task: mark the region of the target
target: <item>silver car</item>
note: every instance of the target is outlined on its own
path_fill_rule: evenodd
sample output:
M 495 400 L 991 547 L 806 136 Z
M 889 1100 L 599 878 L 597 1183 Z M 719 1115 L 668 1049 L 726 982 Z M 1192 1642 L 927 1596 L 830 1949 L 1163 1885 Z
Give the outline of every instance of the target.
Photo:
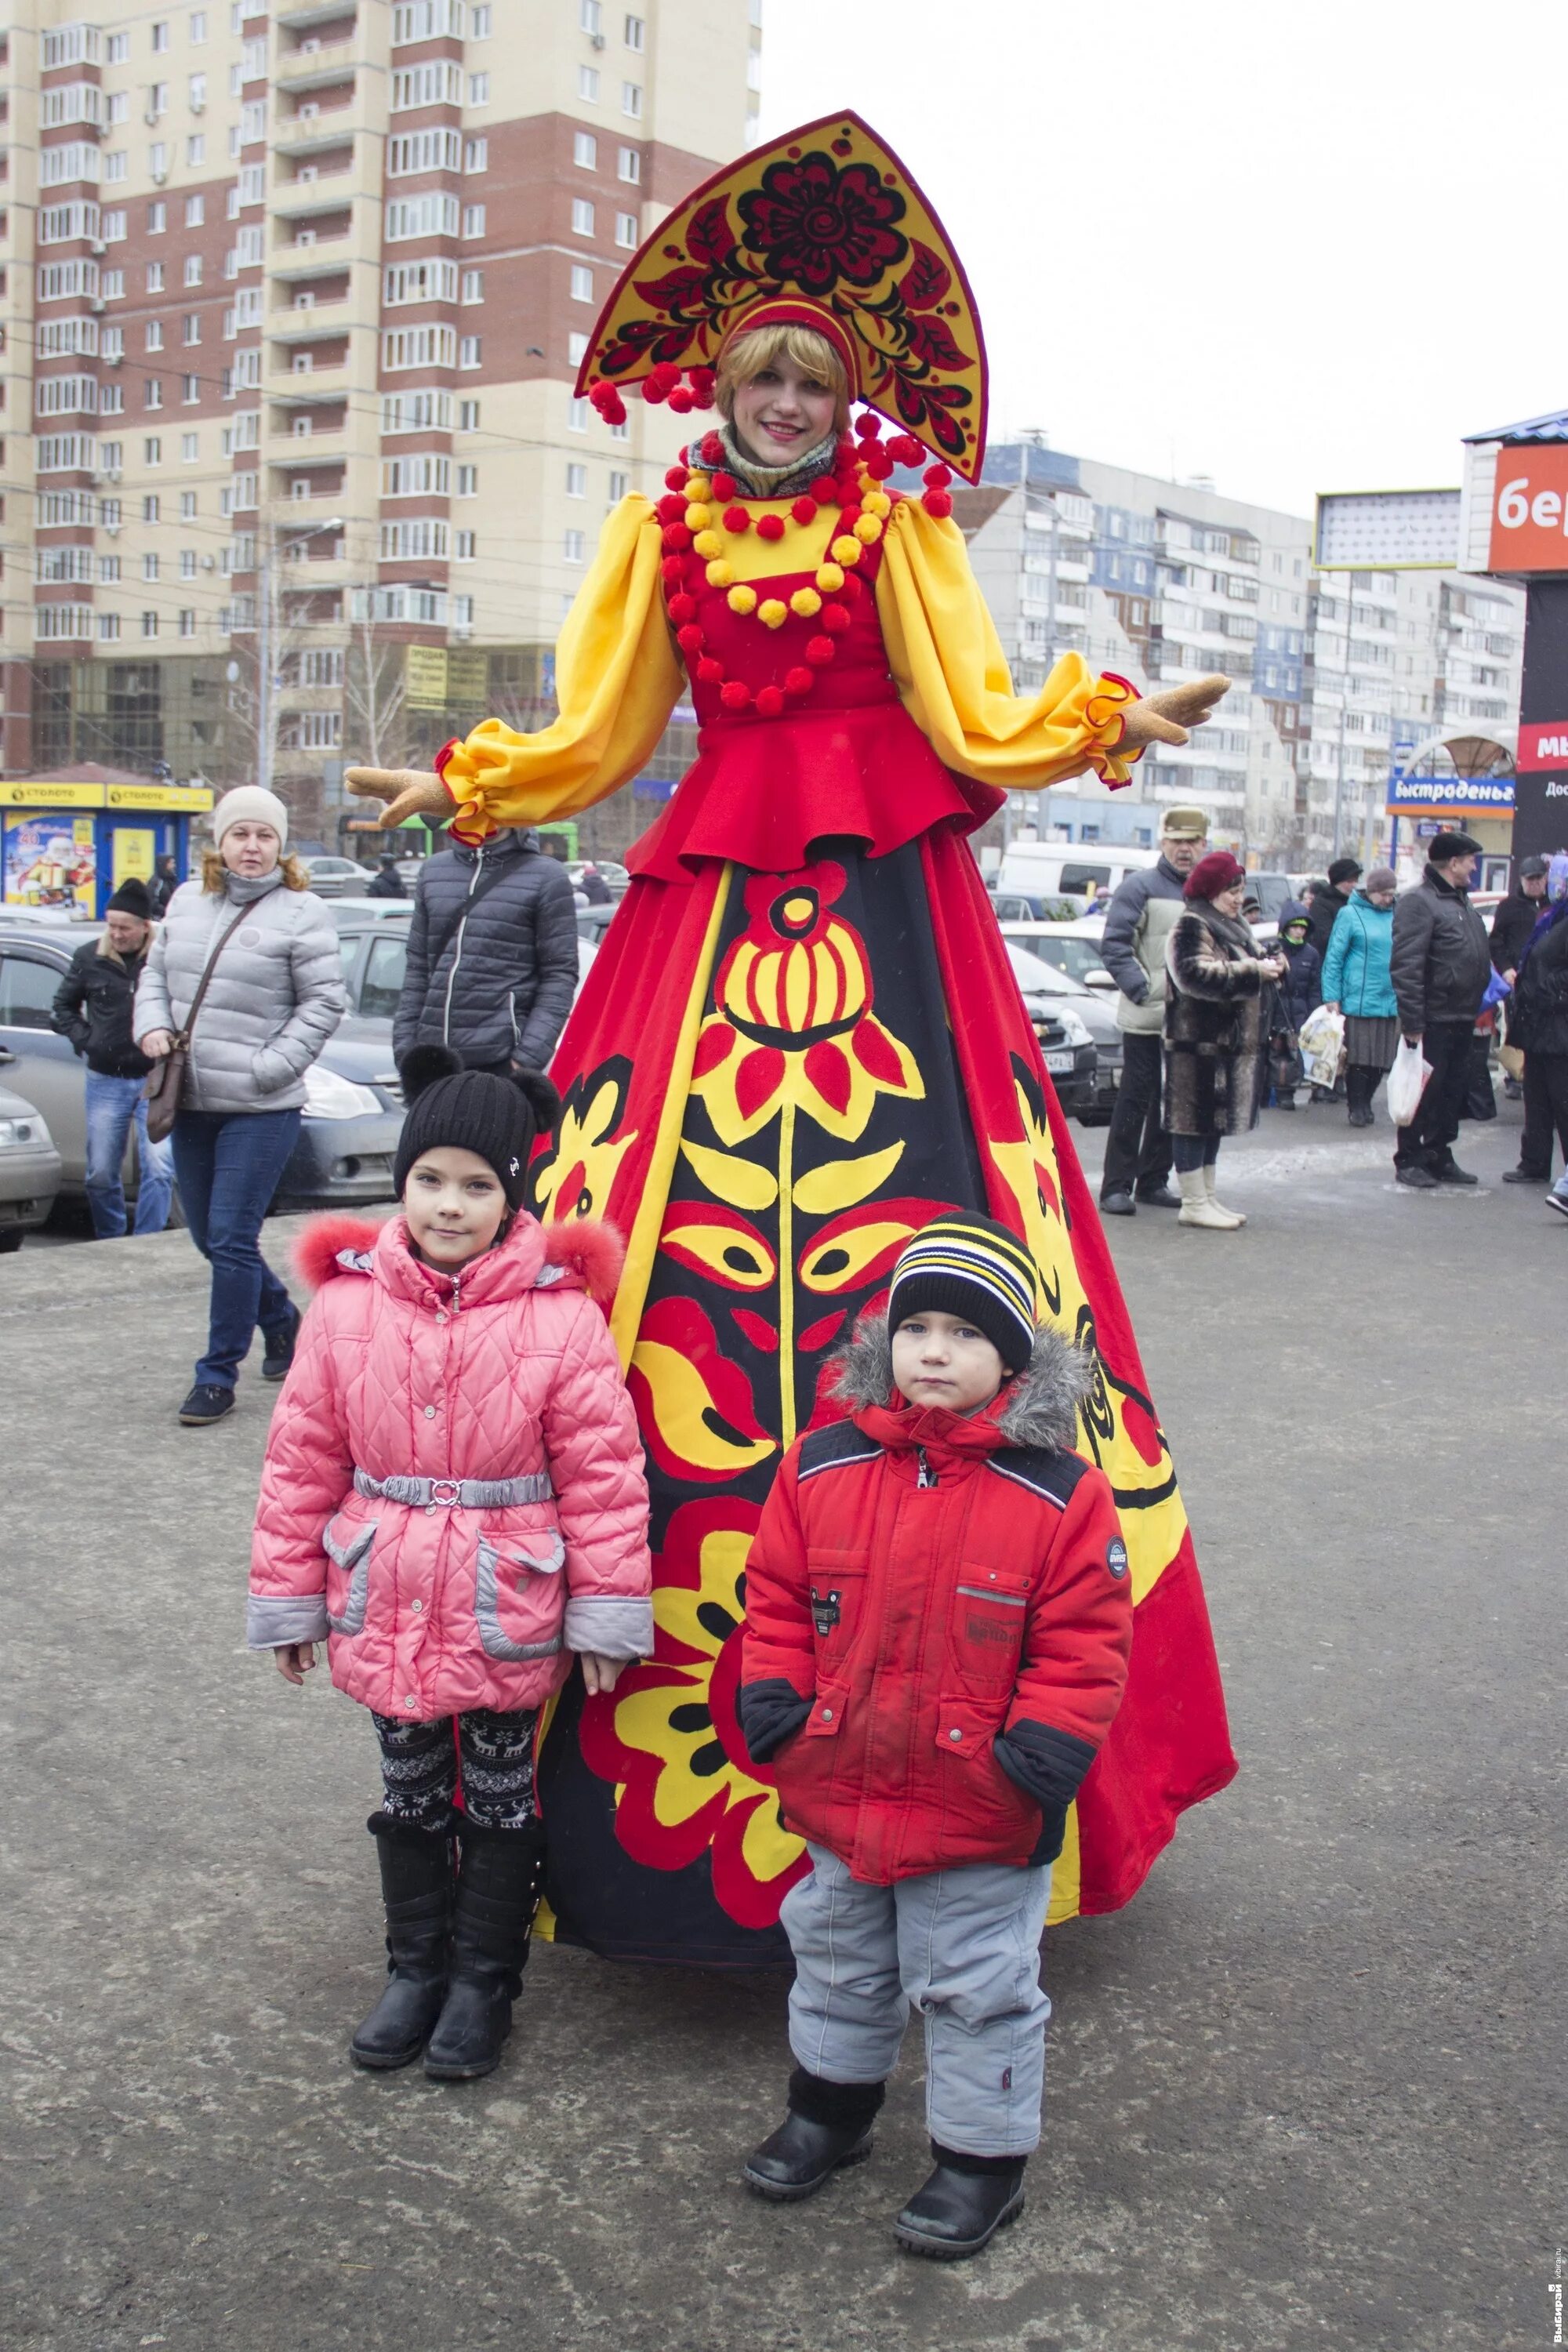
M 0 1255 L 19 1250 L 26 1232 L 45 1223 L 50 1212 L 61 1181 L 61 1162 L 46 1121 L 28 1101 L 0 1086 Z M 10 1067 L 15 1057 L 0 1049 L 0 1067 Z
M 319 854 L 303 856 L 300 861 L 310 875 L 311 890 L 323 898 L 334 898 L 348 894 L 363 894 L 375 877 L 375 871 L 346 857 L 332 854 Z

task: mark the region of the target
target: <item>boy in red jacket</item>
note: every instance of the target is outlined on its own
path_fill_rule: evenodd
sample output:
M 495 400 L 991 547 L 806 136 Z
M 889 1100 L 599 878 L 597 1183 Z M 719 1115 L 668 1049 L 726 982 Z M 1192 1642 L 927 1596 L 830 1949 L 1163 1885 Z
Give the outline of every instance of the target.
M 862 1323 L 837 1383 L 853 1417 L 807 1433 L 785 1454 L 750 1556 L 740 1717 L 752 1758 L 773 1767 L 784 1821 L 806 1838 L 814 1869 L 785 1897 L 782 1916 L 797 1967 L 789 2006 L 793 2072 L 785 2122 L 749 2157 L 743 2178 L 762 2196 L 798 2200 L 870 2152 L 872 2124 L 913 2005 L 926 2018 L 928 2121 L 937 2168 L 895 2221 L 896 2237 L 910 2250 L 948 2260 L 978 2252 L 1022 2209 L 1024 2167 L 1039 2137 L 1047 2000 L 1038 1983 L 1039 1944 L 1068 1810 L 1116 1714 L 1132 1629 L 1127 1553 L 1107 1478 L 1069 1449 L 1092 1367 L 1037 1314 L 1037 1271 L 1024 1244 L 988 1218 L 952 1213 L 922 1229 L 896 1263 L 887 1318 Z

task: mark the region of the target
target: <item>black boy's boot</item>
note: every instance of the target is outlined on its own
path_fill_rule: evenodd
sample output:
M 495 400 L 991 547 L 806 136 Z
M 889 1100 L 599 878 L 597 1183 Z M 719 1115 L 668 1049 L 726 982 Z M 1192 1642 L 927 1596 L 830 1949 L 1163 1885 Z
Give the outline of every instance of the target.
M 461 1856 L 452 1931 L 450 1973 L 446 2001 L 426 2051 L 425 2074 L 437 2080 L 468 2080 L 488 2074 L 499 2064 L 527 1958 L 542 1876 L 543 1835 L 538 1822 L 520 1828 L 489 1828 L 464 1818 L 459 1824 Z
M 449 1830 L 437 1832 L 395 1821 L 378 1811 L 366 1824 L 376 1840 L 386 1920 L 389 1980 L 377 2003 L 361 2024 L 350 2045 L 353 2062 L 368 2069 L 392 2071 L 417 2059 L 439 2015 L 447 1990 L 447 1949 L 452 1910 L 453 1866 Z
M 1013 2221 L 1023 2209 L 1026 2157 L 977 2157 L 947 2148 L 933 2140 L 931 2146 L 937 2167 L 894 2221 L 895 2236 L 910 2252 L 939 2260 L 961 2260 L 980 2252 L 998 2230 Z
M 758 2195 L 775 2201 L 798 2201 L 816 2193 L 837 2169 L 864 2161 L 873 2150 L 871 2125 L 885 2098 L 885 2084 L 841 2084 L 797 2068 L 790 2074 L 787 2113 L 784 2124 L 750 2154 L 742 2172 L 745 2184 Z

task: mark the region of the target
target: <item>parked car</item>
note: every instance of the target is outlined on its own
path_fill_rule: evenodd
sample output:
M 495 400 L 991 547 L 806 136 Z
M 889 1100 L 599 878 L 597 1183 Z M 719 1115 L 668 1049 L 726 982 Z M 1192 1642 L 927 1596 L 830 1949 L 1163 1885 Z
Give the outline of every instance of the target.
M 1085 1126 L 1107 1124 L 1111 1117 L 1123 1066 L 1123 1034 L 1117 1024 L 1113 1006 L 1105 995 L 1071 978 L 1068 973 L 1023 950 L 1009 946 L 1009 954 L 1021 988 L 1028 996 L 1053 1003 L 1058 1012 L 1068 1006 L 1086 1029 L 1097 1050 L 1091 1099 L 1074 1113 Z
M 273 1204 L 279 1209 L 358 1205 L 392 1197 L 392 1163 L 402 1118 L 402 1100 L 391 1064 L 389 1019 L 384 1034 L 364 1034 L 345 1022 L 305 1076 L 304 1125 Z M 85 1065 L 49 1024 L 54 995 L 81 938 L 99 936 L 102 925 L 73 926 L 68 937 L 31 925 L 15 925 L 0 919 L 0 1053 L 13 1057 L 5 1064 L 4 1077 L 46 1119 L 63 1166 L 59 1189 L 66 1196 L 84 1196 L 86 1162 Z M 128 1199 L 134 1198 L 137 1178 L 133 1127 L 122 1174 Z
M 1066 924 L 1008 920 L 1002 923 L 1003 935 L 1009 947 L 1017 947 L 1089 988 L 1114 990 L 1115 983 L 1100 960 L 1100 942 L 1103 931 L 1103 916 L 1091 915 Z
M 0 1255 L 18 1251 L 27 1232 L 44 1223 L 51 1210 L 61 1181 L 61 1161 L 46 1121 L 27 1100 L 0 1086 Z M 0 1049 L 0 1066 L 8 1070 L 15 1066 L 15 1056 Z
M 580 940 L 596 946 L 602 940 L 617 910 L 617 901 L 607 904 L 595 905 L 579 905 L 576 915 L 576 926 Z
M 1078 1116 L 1095 1108 L 1097 1050 L 1088 1027 L 1076 1008 L 1061 1002 L 1058 992 L 1044 981 L 1035 959 L 1008 946 L 1008 953 L 1027 1014 L 1063 1110 Z
M 595 866 L 611 891 L 613 899 L 617 901 L 625 895 L 632 877 L 629 870 L 624 864 L 605 858 L 578 859 L 566 862 L 566 871 L 574 886 L 580 886 L 582 877 L 589 863 Z
M 1023 893 L 1002 889 L 994 883 L 990 892 L 994 910 L 999 922 L 1015 921 L 1068 922 L 1082 918 L 1089 903 L 1085 897 Z
M 315 854 L 303 856 L 300 861 L 309 874 L 312 891 L 324 898 L 334 898 L 349 894 L 362 894 L 375 877 L 375 872 L 353 860 L 333 854 Z

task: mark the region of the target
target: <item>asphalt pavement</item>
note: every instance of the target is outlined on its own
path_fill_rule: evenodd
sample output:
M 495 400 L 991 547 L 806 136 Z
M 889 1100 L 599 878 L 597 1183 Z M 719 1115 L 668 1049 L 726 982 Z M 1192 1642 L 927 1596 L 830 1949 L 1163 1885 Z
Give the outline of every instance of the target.
M 804 2208 L 763 2206 L 739 2186 L 739 2158 L 776 2120 L 786 2067 L 783 1985 L 611 1967 L 566 1950 L 538 1949 L 502 2071 L 471 2087 L 355 2073 L 344 2049 L 383 1965 L 368 1814 L 378 1787 L 369 1725 L 320 1675 L 300 1694 L 241 1646 L 248 1529 L 271 1392 L 247 1369 L 236 1414 L 208 1432 L 174 1425 L 203 1317 L 204 1274 L 183 1234 L 0 1259 L 7 1696 L 3 1834 L 5 2098 L 0 2337 L 13 2352 L 1495 2352 L 1549 2344 L 1568 2211 L 1563 2156 L 1561 1720 L 1565 1222 L 1497 1177 L 1517 1156 L 1517 1108 L 1460 1142 L 1483 1187 L 1416 1197 L 1393 1188 L 1387 1128 L 1355 1135 L 1334 1110 L 1278 1115 L 1222 1156 L 1223 1191 L 1251 1220 L 1236 1237 L 1186 1231 L 1154 1211 L 1110 1229 L 1196 1531 L 1231 1704 L 1239 1780 L 1194 1815 L 1126 1911 L 1050 1932 L 1047 2128 L 1023 2220 L 978 2263 L 941 2268 L 899 2253 L 888 2221 L 927 2168 L 912 2035 L 868 2164 Z

